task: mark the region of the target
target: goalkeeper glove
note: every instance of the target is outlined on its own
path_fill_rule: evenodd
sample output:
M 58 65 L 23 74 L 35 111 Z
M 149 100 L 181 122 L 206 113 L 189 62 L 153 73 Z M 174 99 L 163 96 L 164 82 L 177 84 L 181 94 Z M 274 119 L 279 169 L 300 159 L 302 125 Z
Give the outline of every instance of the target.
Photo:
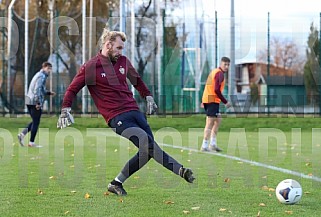
M 65 108 L 64 107 L 61 111 L 61 113 L 58 120 L 57 124 L 57 128 L 61 128 L 61 129 L 69 126 L 74 123 L 74 119 L 72 115 L 70 114 L 71 108 L 69 107 Z
M 152 96 L 146 96 L 147 106 L 147 114 L 150 115 L 154 113 L 157 109 L 158 108 Z

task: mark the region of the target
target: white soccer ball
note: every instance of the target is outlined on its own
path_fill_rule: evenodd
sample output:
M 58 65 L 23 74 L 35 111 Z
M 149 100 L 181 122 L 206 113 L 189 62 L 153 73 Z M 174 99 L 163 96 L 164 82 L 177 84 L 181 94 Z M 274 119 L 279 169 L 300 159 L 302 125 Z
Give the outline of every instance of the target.
M 275 191 L 277 199 L 282 203 L 285 204 L 294 204 L 300 201 L 300 200 L 302 196 L 302 188 L 300 184 L 296 180 L 290 179 L 286 179 L 282 181 L 281 181 L 276 188 L 276 191 Z

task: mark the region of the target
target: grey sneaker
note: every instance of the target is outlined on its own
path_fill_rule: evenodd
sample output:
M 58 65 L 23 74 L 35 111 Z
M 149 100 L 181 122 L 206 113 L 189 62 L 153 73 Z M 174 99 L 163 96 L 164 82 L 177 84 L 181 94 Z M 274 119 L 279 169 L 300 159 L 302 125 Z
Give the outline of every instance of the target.
M 30 143 L 29 142 L 28 147 L 33 148 L 42 148 L 42 146 L 36 144 L 32 144 Z
M 127 194 L 127 193 L 123 187 L 122 184 L 118 185 L 113 184 L 109 183 L 108 186 L 108 191 L 117 195 L 122 196 L 126 196 Z
M 209 152 L 210 151 L 209 148 L 205 148 L 201 147 L 200 151 L 203 152 Z
M 193 183 L 194 179 L 195 181 L 195 176 L 194 178 L 193 173 L 191 169 L 187 168 L 181 167 L 179 171 L 179 175 L 187 181 L 187 182 L 192 183 Z
M 18 139 L 18 140 L 21 146 L 24 146 L 24 140 L 23 142 L 24 138 L 24 134 L 20 133 L 17 135 Z
M 210 150 L 218 152 L 221 152 L 223 150 L 217 146 L 210 146 Z

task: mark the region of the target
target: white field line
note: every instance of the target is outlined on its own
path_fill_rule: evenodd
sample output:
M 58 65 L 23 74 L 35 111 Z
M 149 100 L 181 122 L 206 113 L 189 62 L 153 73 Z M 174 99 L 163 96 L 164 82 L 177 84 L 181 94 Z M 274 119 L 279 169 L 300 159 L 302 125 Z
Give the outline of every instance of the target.
M 319 177 L 307 175 L 302 173 L 274 166 L 258 162 L 245 159 L 229 155 L 219 153 L 215 152 L 202 152 L 199 150 L 194 149 L 186 147 L 170 145 L 168 144 L 159 144 L 159 145 L 172 148 L 183 150 L 186 150 L 201 153 L 218 156 L 229 159 L 246 163 L 256 166 L 265 168 L 280 172 L 287 174 L 293 175 L 299 177 L 312 180 L 319 182 L 321 182 L 321 178 Z

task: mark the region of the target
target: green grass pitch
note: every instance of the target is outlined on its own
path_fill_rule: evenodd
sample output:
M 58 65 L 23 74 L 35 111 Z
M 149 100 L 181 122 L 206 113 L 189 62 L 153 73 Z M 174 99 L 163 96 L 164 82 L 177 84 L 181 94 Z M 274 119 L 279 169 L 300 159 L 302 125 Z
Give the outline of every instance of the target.
M 138 150 L 126 140 L 113 133 L 101 117 L 86 118 L 82 117 L 75 117 L 76 122 L 71 128 L 56 130 L 57 117 L 43 117 L 35 143 L 41 143 L 42 148 L 32 148 L 20 147 L 16 137 L 19 130 L 29 122 L 30 118 L 0 118 L 1 125 L 0 130 L 0 216 L 186 216 L 320 216 L 321 178 L 320 162 L 321 152 L 321 131 L 319 118 L 287 117 L 224 117 L 218 136 L 219 145 L 224 151 L 220 154 L 211 154 L 199 152 L 205 119 L 202 115 L 179 117 L 149 117 L 149 123 L 153 130 L 155 139 L 160 145 L 164 144 L 163 149 L 173 156 L 185 166 L 193 169 L 196 179 L 195 184 L 189 184 L 152 160 L 147 165 L 125 182 L 124 186 L 128 193 L 127 197 L 120 197 L 106 193 L 108 182 L 114 178 L 128 159 Z M 287 178 L 292 178 L 300 182 L 303 192 L 301 201 L 294 205 L 282 205 L 276 199 L 274 190 L 279 182 Z

